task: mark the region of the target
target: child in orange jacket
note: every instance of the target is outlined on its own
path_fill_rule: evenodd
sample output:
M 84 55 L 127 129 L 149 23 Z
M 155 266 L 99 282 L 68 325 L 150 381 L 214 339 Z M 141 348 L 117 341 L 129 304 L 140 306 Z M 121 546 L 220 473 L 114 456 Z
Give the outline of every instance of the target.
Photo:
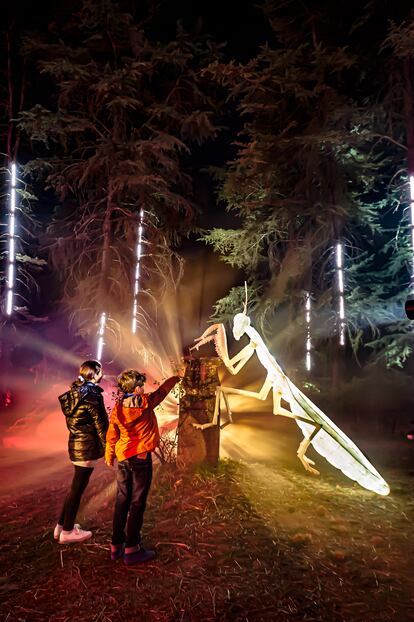
M 111 549 L 111 559 L 115 560 L 122 556 L 126 565 L 146 562 L 154 558 L 156 552 L 145 549 L 141 546 L 141 531 L 146 502 L 152 479 L 152 462 L 151 453 L 158 445 L 160 437 L 154 409 L 161 403 L 171 390 L 180 380 L 181 376 L 174 376 L 165 381 L 157 390 L 151 393 L 145 393 L 143 389 L 146 379 L 145 375 L 135 370 L 125 370 L 118 378 L 118 385 L 121 395 L 111 414 L 109 427 L 106 438 L 105 462 L 109 466 L 113 466 L 114 458 L 118 460 L 117 481 L 117 490 L 113 521 L 113 531 Z

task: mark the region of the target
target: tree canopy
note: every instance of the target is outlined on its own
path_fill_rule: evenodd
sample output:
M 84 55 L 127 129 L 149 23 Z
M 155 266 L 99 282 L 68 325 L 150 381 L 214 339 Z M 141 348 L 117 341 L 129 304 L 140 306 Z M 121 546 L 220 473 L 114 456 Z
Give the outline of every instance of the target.
M 45 184 L 59 200 L 48 233 L 51 260 L 57 274 L 64 284 L 64 299 L 72 312 L 77 314 L 79 327 L 86 326 L 103 307 L 111 314 L 120 316 L 129 310 L 137 233 L 140 210 L 144 210 L 146 248 L 145 276 L 152 285 L 145 290 L 155 299 L 168 282 L 174 282 L 174 273 L 180 266 L 180 260 L 174 262 L 173 244 L 194 228 L 194 209 L 190 176 L 184 164 L 193 143 L 199 144 L 217 134 L 212 117 L 215 103 L 200 87 L 200 70 L 214 59 L 219 52 L 206 36 L 189 36 L 179 25 L 175 39 L 162 43 L 150 40 L 145 33 L 145 24 L 110 0 L 98 3 L 85 0 L 78 13 L 62 26 L 51 25 L 47 35 L 32 34 L 24 38 L 23 55 L 35 63 L 39 77 L 49 89 L 43 87 L 44 100 L 19 114 L 19 128 L 29 135 L 36 156 L 25 165 L 25 174 Z
M 411 351 L 411 332 L 407 321 L 403 320 L 403 305 L 409 279 L 410 243 L 404 209 L 407 199 L 405 129 L 402 95 L 402 68 L 396 60 L 393 46 L 397 38 L 386 31 L 388 12 L 381 15 L 383 28 L 376 40 L 367 42 L 365 35 L 379 15 L 361 5 L 357 14 L 345 11 L 343 4 L 328 7 L 303 5 L 300 10 L 294 2 L 266 4 L 265 10 L 273 32 L 273 39 L 262 47 L 256 57 L 244 64 L 215 62 L 205 70 L 226 92 L 229 100 L 234 101 L 243 124 L 236 143 L 238 156 L 220 174 L 220 197 L 227 209 L 238 218 L 239 225 L 231 229 L 214 228 L 203 237 L 227 262 L 244 270 L 248 278 L 252 314 L 270 338 L 274 330 L 276 314 L 287 310 L 284 323 L 285 345 L 290 345 L 296 358 L 303 345 L 304 302 L 309 291 L 314 304 L 314 338 L 321 340 L 338 339 L 338 291 L 335 272 L 335 246 L 339 241 L 344 247 L 347 327 L 350 340 L 355 352 L 365 343 L 387 365 L 401 365 Z M 217 303 L 215 317 L 226 320 L 241 307 L 242 288 L 236 288 Z M 389 81 L 384 80 L 384 66 L 392 73 Z M 407 23 L 404 33 L 412 32 Z

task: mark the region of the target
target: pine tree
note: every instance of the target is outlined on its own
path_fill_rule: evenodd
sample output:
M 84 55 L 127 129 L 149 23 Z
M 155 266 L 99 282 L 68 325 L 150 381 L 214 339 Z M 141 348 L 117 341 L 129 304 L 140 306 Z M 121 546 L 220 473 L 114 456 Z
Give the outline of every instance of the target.
M 20 63 L 16 50 L 15 42 L 18 35 L 14 26 L 5 21 L 1 35 L 1 54 L 0 74 L 3 79 L 0 84 L 0 136 L 6 152 L 0 154 L 1 163 L 0 168 L 0 367 L 2 371 L 0 381 L 0 410 L 8 408 L 14 401 L 15 374 L 12 368 L 13 353 L 17 345 L 28 341 L 31 326 L 44 322 L 47 318 L 38 316 L 33 309 L 32 299 L 38 292 L 38 275 L 46 263 L 40 255 L 37 238 L 39 231 L 39 224 L 33 208 L 36 203 L 36 199 L 30 186 L 24 178 L 19 163 L 20 149 L 20 133 L 16 127 L 15 118 L 24 105 L 26 82 L 24 70 Z M 13 167 L 15 171 L 16 181 L 14 213 L 11 209 L 11 185 Z M 41 356 L 32 352 L 32 359 Z
M 364 8 L 359 15 L 347 14 L 344 5 L 327 7 L 322 4 L 299 10 L 296 2 L 269 3 L 266 9 L 274 34 L 274 42 L 262 47 L 258 56 L 245 65 L 215 63 L 207 70 L 236 102 L 243 125 L 237 144 L 237 158 L 229 164 L 221 185 L 220 196 L 227 208 L 240 219 L 240 227 L 228 230 L 214 229 L 204 237 L 225 261 L 244 270 L 250 284 L 250 301 L 255 320 L 271 341 L 278 332 L 277 349 L 289 360 L 297 361 L 304 342 L 302 321 L 305 293 L 311 290 L 317 319 L 316 335 L 328 345 L 337 343 L 337 293 L 334 252 L 337 241 L 342 243 L 347 257 L 346 277 L 348 325 L 354 346 L 368 343 L 379 357 L 385 356 L 390 337 L 385 338 L 384 331 L 392 335 L 401 325 L 395 308 L 406 273 L 406 243 L 396 255 L 391 252 L 394 232 L 384 228 L 384 216 L 396 203 L 401 179 L 397 173 L 405 154 L 401 144 L 402 120 L 392 127 L 398 114 L 387 108 L 391 100 L 388 86 L 383 84 L 383 56 L 376 60 L 382 42 L 368 52 L 361 21 L 366 27 Z M 217 304 L 215 317 L 224 320 L 241 308 L 242 288 L 235 288 Z M 372 314 L 384 309 L 384 302 L 392 293 L 393 298 L 387 306 L 387 327 L 379 331 Z M 379 262 L 372 257 L 381 234 L 387 249 Z M 379 291 L 384 275 L 398 274 L 398 282 Z M 390 200 L 386 180 L 395 175 L 397 190 L 393 186 Z M 364 274 L 364 260 L 370 261 L 369 271 Z M 361 281 L 373 277 L 364 289 Z M 370 321 L 375 336 L 368 329 Z
M 398 20 L 392 23 L 381 47 L 384 58 L 383 65 L 390 79 L 383 90 L 381 106 L 382 114 L 376 118 L 377 132 L 382 131 L 388 144 L 385 153 L 380 153 L 376 176 L 377 196 L 370 196 L 372 211 L 371 224 L 375 230 L 375 236 L 355 260 L 349 271 L 350 292 L 348 298 L 349 320 L 354 327 L 352 344 L 355 352 L 362 342 L 374 353 L 370 358 L 371 363 L 379 363 L 386 368 L 395 367 L 402 368 L 412 352 L 413 346 L 412 327 L 405 317 L 404 304 L 410 289 L 410 275 L 412 271 L 412 249 L 409 206 L 410 192 L 408 178 L 414 171 L 414 128 L 413 121 L 414 99 L 412 56 L 414 52 L 414 14 L 408 10 L 404 19 L 399 15 Z M 376 14 L 372 5 L 372 18 Z
M 64 285 L 64 301 L 75 316 L 81 331 L 90 331 L 91 321 L 103 308 L 113 317 L 129 319 L 132 302 L 131 294 L 139 211 L 145 209 L 146 257 L 145 266 L 146 292 L 152 301 L 160 299 L 166 286 L 176 279 L 182 262 L 171 250 L 173 245 L 194 226 L 194 211 L 191 199 L 191 178 L 185 169 L 184 160 L 190 152 L 191 142 L 201 143 L 217 133 L 211 119 L 211 101 L 199 86 L 199 70 L 214 58 L 215 50 L 206 37 L 193 38 L 178 27 L 176 39 L 163 43 L 150 40 L 142 23 L 111 0 L 98 3 L 85 0 L 78 14 L 72 16 L 63 27 L 51 26 L 47 37 L 33 36 L 25 38 L 24 51 L 26 58 L 35 58 L 39 77 L 50 85 L 51 93 L 45 101 L 20 114 L 19 127 L 27 133 L 40 156 L 27 163 L 26 174 L 45 181 L 46 187 L 53 190 L 59 200 L 48 234 L 50 239 L 50 256 L 56 271 Z
M 15 42 L 19 35 L 17 29 L 11 24 L 6 23 L 1 38 L 2 63 L 0 69 L 2 78 L 0 90 L 0 136 L 5 147 L 5 152 L 1 154 L 0 182 L 1 196 L 0 265 L 0 289 L 2 324 L 12 321 L 14 325 L 37 319 L 31 314 L 29 298 L 36 288 L 36 274 L 46 262 L 37 256 L 36 237 L 39 230 L 33 209 L 36 199 L 32 189 L 23 176 L 19 164 L 20 133 L 15 120 L 24 105 L 26 89 L 26 81 L 24 65 L 22 66 L 17 55 Z M 16 163 L 17 179 L 15 234 L 14 244 L 16 251 L 15 273 L 16 283 L 12 318 L 6 317 L 5 287 L 7 276 L 10 194 L 11 164 Z

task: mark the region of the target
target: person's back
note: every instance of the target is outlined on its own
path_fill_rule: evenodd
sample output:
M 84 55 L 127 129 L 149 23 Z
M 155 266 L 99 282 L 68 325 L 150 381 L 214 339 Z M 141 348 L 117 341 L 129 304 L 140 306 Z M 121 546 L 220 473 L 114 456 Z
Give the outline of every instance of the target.
M 111 551 L 111 559 L 115 560 L 122 556 L 126 565 L 149 561 L 154 558 L 156 552 L 144 549 L 141 545 L 141 531 L 147 498 L 152 479 L 152 460 L 151 453 L 158 445 L 160 437 L 154 409 L 161 402 L 180 379 L 181 377 L 175 376 L 167 380 L 153 393 L 145 393 L 143 389 L 146 376 L 135 370 L 126 370 L 118 378 L 118 385 L 121 395 L 112 411 L 106 441 L 105 461 L 108 466 L 112 466 L 116 455 L 118 463 L 117 480 L 117 492 L 114 512 Z
M 91 381 L 87 381 L 82 384 L 73 384 L 70 390 L 59 397 L 61 408 L 66 420 L 66 425 L 69 432 L 68 448 L 70 459 L 73 463 L 100 459 L 104 454 L 105 438 L 108 425 L 108 421 L 102 397 L 102 389 Z
M 153 451 L 158 446 L 160 437 L 157 421 L 154 410 L 165 398 L 179 380 L 179 376 L 173 376 L 167 380 L 155 391 L 151 393 L 123 393 L 118 403 L 113 408 L 110 419 L 110 427 L 108 431 L 105 461 L 112 464 L 115 456 L 119 462 L 131 457 Z
M 108 420 L 102 396 L 102 389 L 97 386 L 103 375 L 101 362 L 93 360 L 88 360 L 81 365 L 78 378 L 68 391 L 58 397 L 69 433 L 68 447 L 69 457 L 74 467 L 74 473 L 71 486 L 65 499 L 60 516 L 54 530 L 54 538 L 62 544 L 68 544 L 74 542 L 82 542 L 92 537 L 92 532 L 83 530 L 75 522 L 81 499 L 97 461 L 105 452 L 105 439 L 108 426 Z

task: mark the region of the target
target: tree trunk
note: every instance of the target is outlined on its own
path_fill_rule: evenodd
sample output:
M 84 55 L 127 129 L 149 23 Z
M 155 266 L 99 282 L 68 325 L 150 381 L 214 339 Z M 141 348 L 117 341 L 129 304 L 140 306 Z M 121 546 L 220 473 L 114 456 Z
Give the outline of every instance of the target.
M 413 59 L 409 57 L 405 60 L 404 67 L 404 102 L 407 144 L 407 168 L 408 178 L 410 183 L 409 192 L 411 208 L 413 204 L 411 194 L 412 191 L 410 179 L 414 174 L 414 90 L 413 86 L 414 80 L 414 66 Z M 411 282 L 410 287 L 411 295 L 414 294 L 414 264 L 411 267 Z M 412 226 L 414 225 L 411 221 Z
M 404 91 L 404 102 L 407 143 L 407 161 L 408 175 L 414 175 L 414 92 L 413 83 L 414 79 L 413 62 L 411 58 L 406 58 L 404 65 L 404 76 L 405 80 Z
M 191 423 L 207 423 L 212 420 L 214 411 L 216 396 L 216 388 L 219 384 L 218 369 L 222 361 L 216 357 L 207 358 L 205 357 L 196 359 L 189 357 L 186 359 L 187 365 L 187 372 L 183 382 L 185 394 L 180 401 L 178 429 L 177 463 L 186 466 L 201 464 L 207 464 L 211 466 L 216 466 L 219 458 L 220 428 L 220 419 L 216 426 L 203 430 L 195 429 Z
M 344 359 L 344 346 L 339 346 L 339 333 L 341 329 L 340 325 L 339 314 L 338 315 L 336 324 L 338 333 L 331 338 L 330 356 L 331 364 L 331 385 L 334 390 L 338 390 L 342 381 Z M 333 169 L 330 175 L 332 181 L 330 190 L 332 205 L 339 205 L 341 196 L 338 201 L 338 195 L 336 183 L 337 176 L 334 169 L 335 163 L 334 155 L 331 151 L 331 157 L 329 166 Z M 332 219 L 332 231 L 333 243 L 335 244 L 334 251 L 334 257 L 336 252 L 336 244 L 341 241 L 341 237 L 343 228 L 343 223 L 341 219 L 334 215 Z M 340 294 L 337 281 L 336 281 L 335 286 L 336 293 L 335 302 L 338 308 Z M 335 280 L 337 280 L 337 268 L 335 271 Z
M 5 414 L 9 412 L 15 401 L 15 388 L 16 384 L 13 380 L 13 374 L 11 364 L 12 338 L 15 334 L 14 331 L 7 330 L 3 326 L 2 334 L 2 338 L 0 341 L 0 367 L 2 371 L 0 375 L 0 413 Z
M 110 259 L 111 237 L 111 220 L 113 211 L 112 194 L 108 194 L 106 209 L 103 224 L 103 242 L 101 260 L 101 268 L 99 292 L 99 302 L 101 306 L 106 299 L 109 293 L 109 275 Z
M 342 352 L 343 346 L 339 345 L 337 337 L 331 338 L 330 348 L 330 352 L 331 374 L 331 388 L 334 390 L 338 390 L 341 384 L 343 372 L 343 359 Z

